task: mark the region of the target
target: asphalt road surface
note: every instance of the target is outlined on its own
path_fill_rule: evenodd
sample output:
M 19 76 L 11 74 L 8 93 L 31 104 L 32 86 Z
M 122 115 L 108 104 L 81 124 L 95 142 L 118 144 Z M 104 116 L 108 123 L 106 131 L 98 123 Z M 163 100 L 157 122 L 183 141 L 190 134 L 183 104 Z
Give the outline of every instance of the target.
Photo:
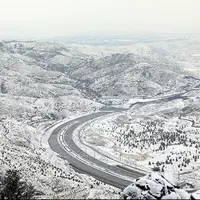
M 77 118 L 62 124 L 54 129 L 48 141 L 50 146 L 52 150 L 59 154 L 60 157 L 68 161 L 73 168 L 78 172 L 88 174 L 105 183 L 109 184 L 118 188 L 123 189 L 131 183 L 131 179 L 134 179 L 145 175 L 143 172 L 136 171 L 127 168 L 114 165 L 110 165 L 94 158 L 83 151 L 74 143 L 73 138 L 73 133 L 76 128 L 86 122 L 92 120 L 96 118 L 110 114 L 114 112 L 119 112 L 121 109 L 110 109 L 108 110 L 102 111 Z M 70 150 L 65 149 L 63 145 L 59 141 L 59 134 L 64 128 L 64 142 L 66 143 Z M 82 159 L 80 160 L 77 156 L 73 156 L 71 152 L 78 154 Z M 88 161 L 84 162 L 83 160 Z

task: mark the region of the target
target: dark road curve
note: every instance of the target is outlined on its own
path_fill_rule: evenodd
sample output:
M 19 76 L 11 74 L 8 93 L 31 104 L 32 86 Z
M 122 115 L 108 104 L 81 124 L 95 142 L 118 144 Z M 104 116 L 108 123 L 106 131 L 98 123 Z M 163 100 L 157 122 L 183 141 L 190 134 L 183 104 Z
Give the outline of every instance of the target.
M 70 121 L 64 123 L 54 129 L 48 141 L 51 149 L 55 152 L 58 153 L 61 158 L 68 161 L 70 164 L 76 171 L 90 175 L 103 182 L 121 189 L 123 189 L 132 182 L 129 180 L 127 180 L 123 177 L 119 177 L 121 176 L 125 176 L 130 178 L 131 179 L 135 179 L 145 175 L 143 174 L 145 173 L 141 172 L 135 171 L 124 168 L 120 168 L 119 166 L 111 165 L 105 163 L 99 160 L 98 160 L 82 151 L 74 142 L 72 138 L 73 133 L 76 128 L 86 122 L 99 117 L 113 113 L 114 112 L 108 111 L 104 111 L 102 112 L 98 112 L 77 118 Z M 109 174 L 109 172 L 100 170 L 95 168 L 94 166 L 90 165 L 79 160 L 78 158 L 74 157 L 58 143 L 58 134 L 67 126 L 69 126 L 69 128 L 65 130 L 64 137 L 64 139 L 67 144 L 71 150 L 80 156 L 85 160 L 90 161 L 88 162 L 94 163 L 102 168 L 106 169 L 113 172 L 117 174 L 117 176 L 112 174 Z M 114 111 L 115 112 L 119 110 Z

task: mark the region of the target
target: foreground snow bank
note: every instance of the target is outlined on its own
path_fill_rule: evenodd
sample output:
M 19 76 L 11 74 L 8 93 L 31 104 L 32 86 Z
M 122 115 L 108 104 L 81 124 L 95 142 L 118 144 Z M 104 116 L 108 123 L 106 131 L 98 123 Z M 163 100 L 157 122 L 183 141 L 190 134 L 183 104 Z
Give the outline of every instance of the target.
M 167 180 L 161 173 L 155 172 L 151 172 L 151 173 L 145 176 L 135 180 L 133 183 L 124 189 L 122 194 L 124 199 L 175 199 L 200 199 L 200 194 L 197 192 L 190 194 L 184 190 L 178 188 Z

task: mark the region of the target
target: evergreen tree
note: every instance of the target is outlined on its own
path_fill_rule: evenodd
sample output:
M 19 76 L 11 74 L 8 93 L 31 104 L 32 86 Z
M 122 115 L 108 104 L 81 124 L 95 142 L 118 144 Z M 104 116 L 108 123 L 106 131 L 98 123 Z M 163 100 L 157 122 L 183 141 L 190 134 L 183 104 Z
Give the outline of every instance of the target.
M 17 200 L 22 199 L 29 199 L 33 198 L 36 192 L 36 191 L 33 186 L 26 183 L 27 182 L 22 181 L 18 171 L 16 170 L 7 170 L 7 171 L 3 180 L 2 185 L 3 186 L 1 191 L 0 192 L 0 198 L 3 199 L 13 200 L 13 199 Z
M 5 93 L 3 94 L 7 93 L 6 86 L 5 85 L 5 81 L 2 81 L 1 84 L 1 93 Z
M 149 160 L 149 165 L 151 165 L 151 162 Z

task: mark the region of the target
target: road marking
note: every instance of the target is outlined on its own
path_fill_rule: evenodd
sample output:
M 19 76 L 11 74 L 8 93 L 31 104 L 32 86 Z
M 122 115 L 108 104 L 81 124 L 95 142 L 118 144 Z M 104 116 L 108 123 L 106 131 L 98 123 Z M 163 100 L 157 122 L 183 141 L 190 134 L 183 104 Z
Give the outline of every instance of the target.
M 70 148 L 67 144 L 64 139 L 64 135 L 65 131 L 66 128 L 63 128 L 63 130 L 61 130 L 58 134 L 57 140 L 60 145 L 68 154 L 85 164 L 96 169 L 105 173 L 107 173 L 114 176 L 125 180 L 130 181 L 132 182 L 132 178 L 121 175 L 118 174 L 105 168 L 99 166 L 92 162 L 85 160 L 79 155 L 77 154 L 71 149 Z

